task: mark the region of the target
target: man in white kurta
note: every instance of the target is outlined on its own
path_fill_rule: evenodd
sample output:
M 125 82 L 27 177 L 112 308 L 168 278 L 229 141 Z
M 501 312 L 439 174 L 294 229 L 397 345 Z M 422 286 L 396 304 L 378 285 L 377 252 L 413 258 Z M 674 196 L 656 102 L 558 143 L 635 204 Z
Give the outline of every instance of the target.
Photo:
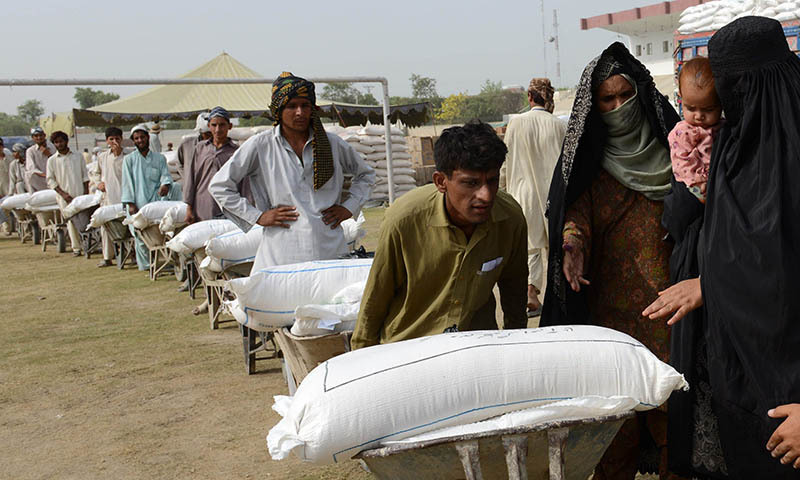
M 62 213 L 73 198 L 81 195 L 88 194 L 88 175 L 85 162 L 82 155 L 71 151 L 68 146 L 68 137 L 65 132 L 57 131 L 51 135 L 51 140 L 55 146 L 57 153 L 51 156 L 47 161 L 47 186 L 59 193 L 57 200 Z M 67 225 L 73 255 L 79 256 L 81 251 L 81 244 L 80 235 L 73 223 L 68 220 Z
M 361 207 L 368 199 L 375 181 L 375 173 L 348 144 L 336 135 L 325 133 L 315 113 L 314 84 L 284 72 L 273 86 L 272 114 L 280 124 L 273 129 L 249 138 L 220 169 L 210 182 L 209 190 L 225 214 L 246 232 L 257 223 L 264 226 L 262 239 L 254 263 L 252 273 L 265 267 L 314 260 L 335 258 L 348 252 L 340 222 L 359 213 Z M 314 145 L 324 145 L 314 140 L 317 135 L 326 135 L 332 158 L 314 154 Z M 248 176 L 255 206 L 251 205 L 238 191 L 238 184 Z M 341 201 L 344 174 L 352 174 L 352 180 L 348 199 Z M 314 174 L 330 168 L 330 177 L 322 180 Z
M 34 145 L 30 146 L 26 151 L 26 179 L 28 191 L 32 193 L 38 191 L 47 189 L 46 170 L 46 165 L 49 157 L 56 153 L 56 149 L 52 142 L 47 139 L 44 130 L 40 127 L 34 127 L 31 131 L 31 136 L 34 141 Z
M 11 164 L 15 161 L 11 151 L 5 147 L 3 140 L 0 137 L 0 198 L 13 194 L 11 189 L 9 187 L 9 177 Z
M 100 181 L 96 187 L 103 192 L 102 206 L 107 206 L 121 203 L 122 185 L 122 168 L 124 156 L 122 145 L 122 130 L 116 127 L 108 127 L 105 132 L 106 139 L 109 149 L 98 152 L 97 159 L 100 176 Z M 101 226 L 101 232 L 103 256 L 103 261 L 99 263 L 98 267 L 110 266 L 115 255 L 115 247 L 105 226 Z
M 26 147 L 20 143 L 16 143 L 12 148 L 12 154 L 14 159 L 9 166 L 9 194 L 11 195 L 24 193 L 28 191 L 25 172 L 25 163 Z
M 528 91 L 528 98 L 532 109 L 528 112 L 512 118 L 507 128 L 504 139 L 508 149 L 507 159 L 501 170 L 500 184 L 522 207 L 528 225 L 528 262 L 529 268 L 528 291 L 528 312 L 536 312 L 541 306 L 538 296 L 542 289 L 548 251 L 548 241 L 547 220 L 545 216 L 548 195 L 553 172 L 559 157 L 567 125 L 552 114 L 553 106 L 553 89 L 548 79 L 533 78 Z

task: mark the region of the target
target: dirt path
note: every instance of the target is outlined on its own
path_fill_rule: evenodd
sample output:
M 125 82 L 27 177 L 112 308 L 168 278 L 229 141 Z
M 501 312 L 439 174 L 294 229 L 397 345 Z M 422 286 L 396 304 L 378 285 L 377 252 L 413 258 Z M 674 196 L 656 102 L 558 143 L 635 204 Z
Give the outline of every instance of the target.
M 288 394 L 277 360 L 261 363 L 257 375 L 245 375 L 239 329 L 233 326 L 211 332 L 206 316 L 194 317 L 189 313 L 194 303 L 186 294 L 177 294 L 174 276 L 150 282 L 144 273 L 134 270 L 96 269 L 97 257 L 89 261 L 19 243 L 17 239 L 0 236 L 0 265 L 4 281 L 0 294 L 0 318 L 3 334 L 0 338 L 0 378 L 0 477 L 18 479 L 171 478 L 309 478 L 336 479 L 369 478 L 354 461 L 327 467 L 308 466 L 292 458 L 278 463 L 269 459 L 264 436 L 280 417 L 270 409 L 273 395 Z

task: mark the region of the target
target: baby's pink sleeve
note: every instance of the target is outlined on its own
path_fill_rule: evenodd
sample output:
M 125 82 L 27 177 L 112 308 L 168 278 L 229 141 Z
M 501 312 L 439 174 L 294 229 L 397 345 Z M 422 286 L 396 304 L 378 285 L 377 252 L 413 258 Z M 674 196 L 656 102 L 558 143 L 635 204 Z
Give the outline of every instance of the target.
M 697 147 L 703 143 L 703 135 L 697 135 L 697 128 L 690 125 L 684 121 L 680 121 L 673 129 L 668 136 L 673 173 L 676 179 L 682 182 L 688 186 L 697 185 L 703 182 L 707 181 L 707 166 L 703 163 L 701 151 Z

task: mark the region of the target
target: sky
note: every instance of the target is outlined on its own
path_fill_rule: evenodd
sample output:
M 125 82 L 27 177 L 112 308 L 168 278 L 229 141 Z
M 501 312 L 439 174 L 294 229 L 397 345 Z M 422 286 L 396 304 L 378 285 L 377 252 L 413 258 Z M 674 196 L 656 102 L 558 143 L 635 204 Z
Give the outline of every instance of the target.
M 193 69 L 224 51 L 266 77 L 274 77 L 285 69 L 303 77 L 378 75 L 388 78 L 390 95 L 410 96 L 410 77 L 412 73 L 434 78 L 440 96 L 463 92 L 475 94 L 487 79 L 507 85 L 527 85 L 531 77 L 549 75 L 557 85 L 553 43 L 547 45 L 547 65 L 543 61 L 541 0 L 472 1 L 430 0 L 351 2 L 310 0 L 290 2 L 241 0 L 221 2 L 171 0 L 130 2 L 64 1 L 40 0 L 36 2 L 15 2 L 14 9 L 5 9 L 3 20 L 4 53 L 0 78 L 121 78 L 176 77 Z M 545 34 L 553 35 L 553 9 L 558 11 L 562 86 L 574 86 L 587 62 L 620 36 L 602 29 L 580 31 L 581 18 L 657 3 L 653 0 L 545 0 Z M 29 99 L 40 99 L 47 113 L 73 109 L 74 87 L 0 87 L 0 111 L 15 115 L 17 106 Z M 120 86 L 93 87 L 125 96 L 152 87 Z

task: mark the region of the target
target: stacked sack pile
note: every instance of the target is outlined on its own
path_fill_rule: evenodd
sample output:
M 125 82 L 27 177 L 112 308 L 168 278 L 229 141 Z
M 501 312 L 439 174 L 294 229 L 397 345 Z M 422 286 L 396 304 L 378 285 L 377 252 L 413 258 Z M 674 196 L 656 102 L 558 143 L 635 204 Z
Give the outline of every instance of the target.
M 680 14 L 678 33 L 687 34 L 717 30 L 734 20 L 742 17 L 752 15 L 768 17 L 781 22 L 800 19 L 800 1 L 756 0 L 718 0 L 694 6 L 686 9 Z
M 384 126 L 367 124 L 363 127 L 348 127 L 338 134 L 349 143 L 376 172 L 377 176 L 376 185 L 371 196 L 371 200 L 384 200 L 388 199 L 389 192 L 385 130 Z M 392 125 L 391 134 L 392 168 L 395 197 L 397 198 L 416 187 L 415 174 L 403 131 Z

